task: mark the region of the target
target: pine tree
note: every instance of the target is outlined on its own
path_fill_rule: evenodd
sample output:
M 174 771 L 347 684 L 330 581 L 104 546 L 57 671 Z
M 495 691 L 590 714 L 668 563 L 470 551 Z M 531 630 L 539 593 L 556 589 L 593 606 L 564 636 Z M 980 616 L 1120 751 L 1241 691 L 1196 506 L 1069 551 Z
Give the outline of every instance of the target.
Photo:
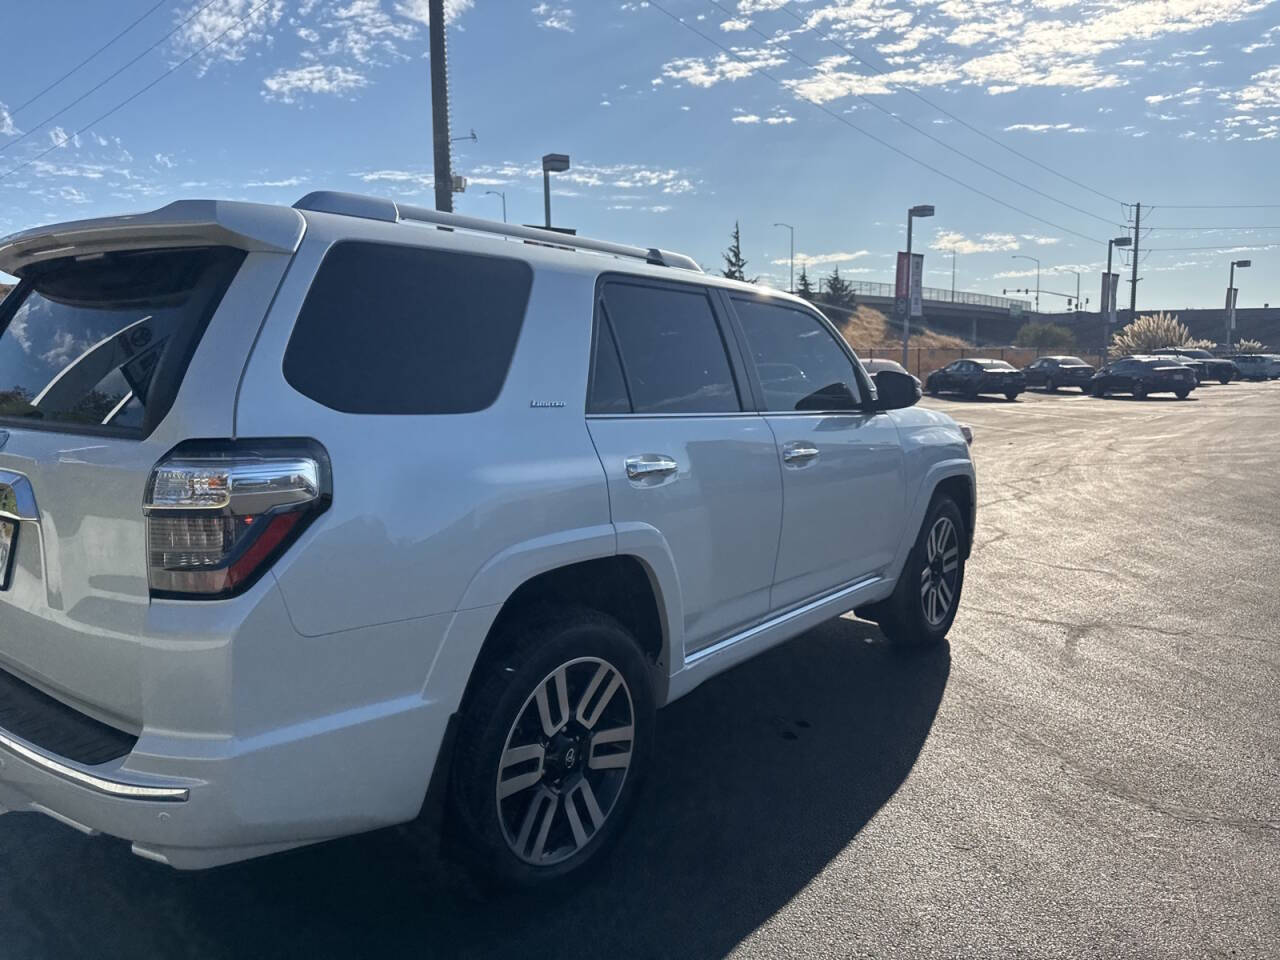
M 727 278 L 746 281 L 745 269 L 747 262 L 743 256 L 741 248 L 739 223 L 735 221 L 731 244 L 727 251 L 723 255 L 725 267 L 721 274 Z
M 832 320 L 838 324 L 846 323 L 855 309 L 855 297 L 852 285 L 839 276 L 838 266 L 824 280 L 825 290 L 820 298 L 821 304 Z
M 810 301 L 814 300 L 816 296 L 815 290 L 807 275 L 807 271 L 803 263 L 801 273 L 797 282 L 796 293 L 803 298 Z

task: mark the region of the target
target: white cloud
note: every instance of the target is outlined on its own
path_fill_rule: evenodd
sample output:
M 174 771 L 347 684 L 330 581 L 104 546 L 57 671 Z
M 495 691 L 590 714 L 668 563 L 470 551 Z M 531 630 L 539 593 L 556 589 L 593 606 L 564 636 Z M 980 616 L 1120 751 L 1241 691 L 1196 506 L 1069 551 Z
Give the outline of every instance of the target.
M 1274 46 L 1277 34 L 1280 34 L 1280 26 L 1274 26 L 1265 31 L 1260 35 L 1258 40 L 1241 48 L 1243 53 L 1248 54 Z
M 190 19 L 179 31 L 176 42 L 179 54 L 190 54 L 199 51 L 197 71 L 203 76 L 213 64 L 219 61 L 241 62 L 251 47 L 270 41 L 271 29 L 279 23 L 286 10 L 285 0 L 267 0 L 262 6 L 263 0 L 214 0 L 206 6 L 200 1 L 176 12 L 176 19 L 180 22 Z
M 156 153 L 153 158 L 157 164 L 167 169 L 174 169 L 177 165 L 172 154 Z
M 1007 126 L 1003 128 L 1005 132 L 1022 131 L 1039 133 L 1043 132 L 1068 130 L 1072 125 L 1064 122 L 1055 124 L 1043 123 L 1019 123 Z
M 0 135 L 12 136 L 16 135 L 20 132 L 14 124 L 11 116 L 5 104 L 0 101 Z
M 758 69 L 767 69 L 780 66 L 789 60 L 784 53 L 768 49 L 739 48 L 734 51 L 741 60 L 722 53 L 709 58 L 693 57 L 678 58 L 665 63 L 662 68 L 663 75 L 669 79 L 686 82 L 695 87 L 708 88 L 726 80 L 735 81 L 749 76 Z
M 752 21 L 748 19 L 742 19 L 737 18 L 724 21 L 720 24 L 720 30 L 727 32 L 740 32 L 748 30 L 752 25 Z
M 833 252 L 821 254 L 814 254 L 796 253 L 795 260 L 797 266 L 811 267 L 832 264 L 845 264 L 870 255 L 870 250 L 864 249 L 850 252 Z M 790 263 L 789 258 L 782 258 L 771 261 L 776 265 L 786 265 Z
M 244 188 L 281 188 L 298 186 L 306 182 L 306 178 L 295 176 L 289 178 L 274 180 L 251 181 L 244 184 Z
M 1250 83 L 1239 90 L 1221 97 L 1232 102 L 1232 109 L 1238 112 L 1251 112 L 1261 109 L 1280 107 L 1280 67 L 1272 67 L 1252 75 Z
M 541 2 L 530 10 L 538 20 L 538 25 L 543 28 L 557 30 L 564 32 L 574 32 L 574 27 L 572 21 L 575 14 L 571 8 L 565 7 L 554 7 L 546 2 Z
M 1021 247 L 1018 238 L 1011 234 L 987 233 L 973 240 L 961 232 L 938 230 L 930 248 L 948 253 L 953 252 L 966 255 L 978 253 L 1015 251 Z
M 1040 246 L 1054 245 L 1060 242 L 1060 237 L 1040 236 L 1029 234 L 1021 234 L 1021 239 Z
M 297 68 L 280 70 L 263 80 L 265 98 L 291 104 L 302 94 L 318 94 L 343 95 L 367 86 L 369 82 L 364 75 L 352 69 L 340 66 L 316 64 Z
M 732 122 L 736 124 L 752 125 L 761 123 L 761 117 L 754 114 L 743 114 L 732 117 Z

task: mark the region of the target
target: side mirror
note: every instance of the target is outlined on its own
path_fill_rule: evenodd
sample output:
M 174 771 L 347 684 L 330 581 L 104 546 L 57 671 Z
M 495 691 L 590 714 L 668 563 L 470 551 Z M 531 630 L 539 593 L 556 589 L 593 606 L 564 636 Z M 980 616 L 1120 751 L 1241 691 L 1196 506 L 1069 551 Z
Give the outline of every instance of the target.
M 878 398 L 877 409 L 882 410 L 900 409 L 915 405 L 921 399 L 921 387 L 919 381 L 909 374 L 891 370 L 882 370 L 874 375 Z

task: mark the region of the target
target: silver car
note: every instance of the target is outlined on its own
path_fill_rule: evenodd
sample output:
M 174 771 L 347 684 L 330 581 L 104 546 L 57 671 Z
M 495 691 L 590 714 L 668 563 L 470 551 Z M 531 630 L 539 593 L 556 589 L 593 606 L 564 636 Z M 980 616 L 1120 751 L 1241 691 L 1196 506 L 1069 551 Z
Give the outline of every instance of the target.
M 0 239 L 0 269 L 22 278 L 0 309 L 0 809 L 43 813 L 79 830 L 127 839 L 137 855 L 181 869 L 204 868 L 398 823 L 421 829 L 425 798 L 447 794 L 445 827 L 477 868 L 505 882 L 534 885 L 574 872 L 601 854 L 618 832 L 653 754 L 654 712 L 728 667 L 855 607 L 899 644 L 942 643 L 957 611 L 974 528 L 975 476 L 963 434 L 950 417 L 914 406 L 919 386 L 900 373 L 870 378 L 827 320 L 801 299 L 702 274 L 687 256 L 454 216 L 365 197 L 320 192 L 289 208 L 211 201 L 181 201 L 149 214 L 55 225 Z

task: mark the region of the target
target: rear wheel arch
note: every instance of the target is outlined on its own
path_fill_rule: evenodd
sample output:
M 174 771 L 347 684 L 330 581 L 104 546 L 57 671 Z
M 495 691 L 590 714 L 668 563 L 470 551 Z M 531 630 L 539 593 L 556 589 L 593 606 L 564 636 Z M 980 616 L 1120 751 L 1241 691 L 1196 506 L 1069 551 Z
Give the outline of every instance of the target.
M 944 478 L 936 484 L 930 498 L 930 507 L 941 497 L 946 496 L 956 503 L 965 527 L 962 538 L 962 555 L 967 559 L 971 553 L 974 531 L 975 492 L 972 479 L 964 475 L 953 475 Z M 926 518 L 929 512 L 926 508 Z
M 613 555 L 562 565 L 525 579 L 506 599 L 481 645 L 468 685 L 468 695 L 487 665 L 520 642 L 519 622 L 523 619 L 543 618 L 549 611 L 579 609 L 591 610 L 612 618 L 633 637 L 650 668 L 654 696 L 658 703 L 664 702 L 670 658 L 669 631 L 657 579 L 643 561 L 631 555 Z

